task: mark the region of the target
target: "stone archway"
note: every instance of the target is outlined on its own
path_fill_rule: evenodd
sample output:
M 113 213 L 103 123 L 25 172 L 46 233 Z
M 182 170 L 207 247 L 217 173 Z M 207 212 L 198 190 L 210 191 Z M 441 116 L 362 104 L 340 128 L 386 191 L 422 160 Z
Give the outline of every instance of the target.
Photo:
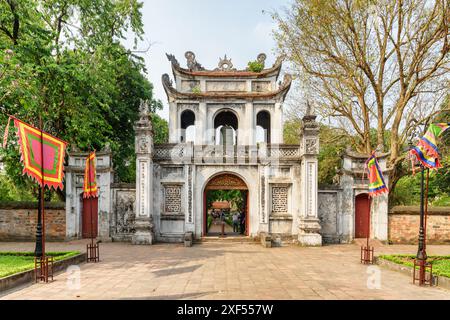
M 244 199 L 243 202 L 243 210 L 245 214 L 245 236 L 249 235 L 249 190 L 247 185 L 244 180 L 237 175 L 229 172 L 225 172 L 216 175 L 211 178 L 207 183 L 204 189 L 203 196 L 203 236 L 208 236 L 207 223 L 207 192 L 213 190 L 240 190 L 243 194 Z

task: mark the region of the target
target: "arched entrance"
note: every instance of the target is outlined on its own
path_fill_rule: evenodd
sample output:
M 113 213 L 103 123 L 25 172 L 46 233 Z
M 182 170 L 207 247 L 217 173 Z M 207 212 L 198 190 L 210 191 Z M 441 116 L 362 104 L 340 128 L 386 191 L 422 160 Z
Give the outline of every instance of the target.
M 203 236 L 214 235 L 222 235 L 222 231 L 227 235 L 249 235 L 249 205 L 248 188 L 245 182 L 237 175 L 230 173 L 222 173 L 211 178 L 205 187 L 203 197 Z M 233 214 L 239 216 L 239 221 L 238 226 L 233 225 Z M 236 227 L 238 227 L 238 231 L 236 232 Z
M 370 201 L 369 197 L 367 193 L 356 195 L 355 200 L 355 238 L 365 238 L 369 235 L 370 227 L 369 222 L 370 224 Z

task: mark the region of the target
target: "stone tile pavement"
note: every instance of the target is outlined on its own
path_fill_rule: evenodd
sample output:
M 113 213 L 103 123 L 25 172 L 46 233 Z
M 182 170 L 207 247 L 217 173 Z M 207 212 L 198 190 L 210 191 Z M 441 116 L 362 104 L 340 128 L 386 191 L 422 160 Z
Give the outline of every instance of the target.
M 96 264 L 81 264 L 79 288 L 71 282 L 68 273 L 62 273 L 56 276 L 54 282 L 47 284 L 34 284 L 0 294 L 0 299 L 446 299 L 450 300 L 450 292 L 439 288 L 419 287 L 411 284 L 411 278 L 401 273 L 380 268 L 381 285 L 379 289 L 368 287 L 368 267 L 359 263 L 359 246 L 354 244 L 346 245 L 330 245 L 322 247 L 307 247 L 289 246 L 267 249 L 257 244 L 229 242 L 210 242 L 186 248 L 179 244 L 159 244 L 152 246 L 135 246 L 124 243 L 101 243 L 101 262 Z M 48 250 L 85 250 L 86 240 L 80 241 L 57 243 L 47 243 Z M 416 246 L 383 246 L 377 245 L 375 254 L 386 253 L 415 253 Z M 11 250 L 33 250 L 34 243 L 4 243 L 0 244 L 0 251 Z M 429 254 L 450 254 L 450 246 L 427 246 Z

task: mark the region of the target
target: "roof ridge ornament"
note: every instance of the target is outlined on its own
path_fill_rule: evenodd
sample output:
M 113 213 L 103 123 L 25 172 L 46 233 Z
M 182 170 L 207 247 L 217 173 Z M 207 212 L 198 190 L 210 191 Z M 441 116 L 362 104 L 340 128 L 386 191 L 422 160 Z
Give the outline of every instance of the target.
M 189 70 L 194 71 L 200 71 L 205 70 L 200 63 L 197 62 L 195 58 L 195 54 L 191 51 L 186 51 L 185 53 L 185 57 L 187 61 L 187 66 Z
M 292 80 L 292 75 L 291 75 L 287 73 L 285 73 L 283 79 L 283 81 L 280 81 L 278 82 L 280 90 L 282 88 L 284 88 L 291 84 Z
M 263 69 L 265 66 L 265 61 L 267 57 L 268 56 L 264 53 L 260 53 L 259 55 L 258 53 L 257 60 L 261 65 L 262 63 Z
M 309 116 L 314 115 L 315 115 L 315 111 L 314 106 L 310 104 L 309 100 L 307 100 L 306 103 L 306 110 L 305 115 Z
M 171 80 L 169 75 L 166 73 L 162 75 L 162 81 L 164 85 L 168 87 L 172 87 L 173 85 L 172 80 Z
M 317 117 L 315 113 L 315 109 L 313 105 L 311 104 L 310 104 L 309 100 L 306 100 L 306 107 L 305 114 L 303 117 L 303 123 L 305 128 L 318 128 L 318 123 L 315 121 Z
M 171 63 L 176 66 L 179 66 L 179 63 L 173 54 L 170 54 L 166 53 L 166 56 Z
M 236 71 L 235 67 L 234 69 L 233 66 L 233 62 L 232 64 L 231 59 L 232 58 L 228 59 L 226 53 L 223 59 L 219 57 L 218 69 L 217 67 L 215 70 L 216 71 Z

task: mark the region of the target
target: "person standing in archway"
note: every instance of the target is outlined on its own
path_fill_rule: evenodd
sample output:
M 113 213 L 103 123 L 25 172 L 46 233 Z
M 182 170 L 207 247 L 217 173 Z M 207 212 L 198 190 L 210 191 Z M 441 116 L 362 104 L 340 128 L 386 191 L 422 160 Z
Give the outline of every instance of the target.
M 233 232 L 239 232 L 239 216 L 238 212 L 234 212 L 232 216 Z
M 244 210 L 240 210 L 240 233 L 243 234 L 245 233 L 245 221 L 246 217 L 245 212 L 242 211 Z

